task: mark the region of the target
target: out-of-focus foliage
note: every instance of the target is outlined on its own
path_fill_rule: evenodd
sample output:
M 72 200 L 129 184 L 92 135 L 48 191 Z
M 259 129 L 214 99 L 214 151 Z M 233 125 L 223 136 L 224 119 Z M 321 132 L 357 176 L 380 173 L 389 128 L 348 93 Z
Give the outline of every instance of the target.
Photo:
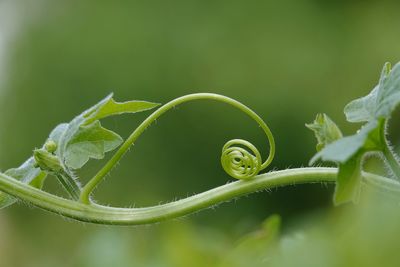
M 279 233 L 281 220 L 279 216 L 274 215 L 264 221 L 261 229 L 245 236 L 240 240 L 237 243 L 234 248 L 224 255 L 222 262 L 219 266 L 223 267 L 248 266 L 265 266 L 270 260 L 271 256 L 269 255 L 276 245 Z
M 279 217 L 273 216 L 266 220 L 261 229 L 254 232 L 235 242 L 228 243 L 219 236 L 200 228 L 199 232 L 188 225 L 183 224 L 173 230 L 166 239 L 162 238 L 157 240 L 165 251 L 152 251 L 153 256 L 151 260 L 140 262 L 144 266 L 228 266 L 232 267 L 261 266 L 269 267 L 312 266 L 343 267 L 364 266 L 368 267 L 383 266 L 398 266 L 399 259 L 397 249 L 400 245 L 398 237 L 400 218 L 398 210 L 398 198 L 388 198 L 381 195 L 375 195 L 363 200 L 359 206 L 349 206 L 344 209 L 332 211 L 326 218 L 316 215 L 299 222 L 290 230 L 279 236 Z M 125 264 L 136 262 L 135 258 L 140 256 L 139 252 L 128 251 L 112 259 L 117 262 L 126 259 Z M 108 266 L 100 264 L 111 261 L 107 254 L 108 249 L 104 247 L 104 259 L 94 256 L 97 265 L 93 264 L 87 266 Z M 106 235 L 90 242 L 93 247 L 102 247 L 111 236 Z M 94 248 L 90 248 L 96 256 L 99 251 Z M 187 246 L 177 249 L 183 243 Z M 120 249 L 124 251 L 124 245 Z M 140 247 L 140 242 L 136 245 Z
M 307 266 L 347 267 L 360 266 L 372 267 L 379 266 L 398 266 L 398 256 L 397 249 L 400 245 L 398 237 L 398 226 L 400 222 L 400 215 L 398 211 L 398 195 L 394 198 L 375 194 L 371 197 L 365 197 L 359 205 L 332 210 L 328 215 L 317 214 L 303 218 L 279 235 L 280 221 L 279 216 L 272 216 L 266 220 L 260 229 L 235 240 L 224 234 L 219 230 L 201 226 L 196 226 L 187 221 L 181 222 L 175 222 L 149 228 L 143 228 L 131 235 L 132 229 L 102 228 L 92 229 L 87 237 L 81 239 L 78 245 L 68 257 L 51 255 L 44 260 L 39 257 L 35 257 L 31 260 L 37 264 L 31 266 L 51 266 L 55 264 L 62 266 L 102 267 L 109 266 L 153 266 L 174 267 L 195 266 L 235 267 L 258 266 L 274 267 Z M 12 233 L 17 237 L 22 233 Z M 50 242 L 55 239 L 50 238 Z
M 398 199 L 375 194 L 366 199 L 358 206 L 352 206 L 342 210 L 333 211 L 330 215 L 324 218 L 317 216 L 310 217 L 302 223 L 298 223 L 296 227 L 284 235 L 271 247 L 270 240 L 260 242 L 258 246 L 264 245 L 264 251 L 255 257 L 248 257 L 245 261 L 242 257 L 243 264 L 230 266 L 264 266 L 273 267 L 306 266 L 348 267 L 357 266 L 398 266 L 399 259 L 397 249 L 400 245 L 398 237 L 398 226 L 400 222 L 400 215 L 398 211 Z M 262 264 L 258 259 L 263 258 Z

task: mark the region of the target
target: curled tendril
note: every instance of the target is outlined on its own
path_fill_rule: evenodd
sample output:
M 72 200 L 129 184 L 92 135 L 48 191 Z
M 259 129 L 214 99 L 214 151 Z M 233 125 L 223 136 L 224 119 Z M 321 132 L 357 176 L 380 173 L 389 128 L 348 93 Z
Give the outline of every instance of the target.
M 275 144 L 273 136 L 269 128 L 263 120 L 253 111 L 238 101 L 222 95 L 207 93 L 200 93 L 196 94 L 192 94 L 180 97 L 173 100 L 164 105 L 154 112 L 148 117 L 138 126 L 117 151 L 114 155 L 104 166 L 85 186 L 82 190 L 80 201 L 86 204 L 90 204 L 90 195 L 93 190 L 112 169 L 129 149 L 130 147 L 151 124 L 167 111 L 183 103 L 196 100 L 212 100 L 226 103 L 238 109 L 246 114 L 251 118 L 257 122 L 267 136 L 269 144 L 269 155 L 266 161 L 262 163 L 260 152 L 252 144 L 245 140 L 237 139 L 230 141 L 224 146 L 221 159 L 223 169 L 232 177 L 238 179 L 248 179 L 256 176 L 259 172 L 267 167 L 272 161 L 275 151 Z M 246 147 L 250 152 L 245 149 Z
M 262 166 L 261 155 L 257 148 L 252 144 L 245 140 L 239 139 L 235 139 L 226 143 L 222 149 L 221 162 L 223 169 L 232 177 L 238 179 L 248 179 L 252 178 L 257 175 L 260 171 Z

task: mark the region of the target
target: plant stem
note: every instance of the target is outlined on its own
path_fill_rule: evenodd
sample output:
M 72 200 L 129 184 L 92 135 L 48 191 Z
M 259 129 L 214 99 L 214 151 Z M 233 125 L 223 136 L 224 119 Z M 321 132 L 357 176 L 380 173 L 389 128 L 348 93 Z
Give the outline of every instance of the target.
M 395 155 L 394 156 L 394 152 L 389 148 L 387 147 L 383 150 L 383 154 L 386 160 L 387 165 L 388 165 L 393 173 L 396 177 L 398 179 L 400 179 L 400 167 Z
M 117 151 L 113 156 L 95 176 L 83 187 L 80 198 L 81 203 L 90 204 L 90 194 L 94 189 L 112 169 L 129 149 L 144 131 L 155 121 L 162 115 L 169 110 L 183 103 L 196 100 L 212 100 L 226 103 L 240 110 L 256 121 L 263 130 L 267 137 L 269 142 L 269 155 L 265 162 L 260 165 L 258 171 L 266 168 L 273 160 L 275 152 L 275 144 L 273 136 L 269 128 L 266 124 L 256 113 L 246 106 L 235 100 L 228 97 L 216 94 L 206 93 L 200 93 L 196 94 L 192 94 L 180 97 L 173 100 L 164 105 L 154 112 L 138 126 Z M 241 140 L 232 140 L 236 141 L 249 143 L 247 141 Z
M 69 194 L 73 200 L 77 201 L 79 200 L 81 191 L 79 183 L 72 177 L 67 173 L 64 171 L 60 171 L 62 172 L 55 173 L 55 175 L 59 181 L 60 183 Z
M 262 190 L 290 185 L 309 183 L 335 182 L 337 175 L 337 168 L 298 168 L 271 172 L 259 175 L 249 180 L 239 180 L 210 190 L 193 196 L 169 203 L 157 206 L 142 208 L 134 208 L 130 209 L 109 207 L 95 204 L 88 205 L 59 197 L 40 190 L 25 184 L 0 172 L 0 190 L 5 192 L 21 200 L 48 211 L 81 221 L 100 224 L 127 225 L 149 224 L 186 215 L 217 204 L 228 201 L 234 198 Z M 380 188 L 380 189 L 398 194 L 400 191 L 400 183 L 394 180 L 368 173 L 363 173 L 363 183 L 369 185 Z
M 385 160 L 385 162 L 391 170 L 398 180 L 399 178 L 400 180 L 400 166 L 396 155 L 391 147 L 387 138 L 387 132 L 386 134 L 387 124 L 387 120 L 385 120 L 382 124 L 382 128 L 380 132 L 381 134 L 381 140 L 383 143 L 382 153 L 383 153 Z

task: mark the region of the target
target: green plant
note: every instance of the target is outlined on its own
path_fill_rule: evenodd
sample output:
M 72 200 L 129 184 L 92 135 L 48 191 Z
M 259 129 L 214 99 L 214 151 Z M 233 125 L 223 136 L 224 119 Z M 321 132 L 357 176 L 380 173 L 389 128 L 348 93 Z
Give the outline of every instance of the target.
M 316 134 L 318 142 L 317 148 L 318 152 L 311 160 L 311 164 L 320 159 L 336 163 L 339 168 L 308 167 L 284 170 L 258 174 L 272 163 L 275 152 L 274 137 L 265 122 L 253 111 L 237 101 L 227 97 L 215 94 L 203 93 L 188 95 L 178 98 L 160 107 L 142 122 L 124 142 L 118 134 L 102 127 L 100 120 L 106 117 L 126 113 L 133 113 L 157 108 L 159 104 L 143 101 L 115 102 L 111 95 L 73 119 L 70 123 L 62 123 L 52 131 L 42 148 L 33 150 L 33 156 L 20 166 L 0 174 L 0 201 L 0 207 L 10 206 L 18 199 L 55 213 L 82 221 L 105 224 L 123 224 L 128 225 L 152 223 L 188 214 L 236 197 L 269 188 L 302 183 L 336 182 L 334 204 L 358 201 L 362 183 L 389 192 L 400 192 L 400 184 L 397 180 L 361 171 L 365 154 L 379 155 L 387 165 L 394 177 L 400 178 L 400 166 L 386 138 L 387 123 L 394 109 L 400 101 L 400 64 L 396 64 L 392 70 L 388 62 L 384 67 L 378 84 L 369 95 L 353 101 L 344 108 L 348 122 L 366 122 L 357 133 L 351 136 L 343 137 L 341 131 L 327 115 L 319 114 L 314 122 L 306 125 Z M 239 180 L 187 198 L 158 206 L 128 209 L 103 206 L 96 203 L 90 197 L 94 189 L 114 167 L 144 131 L 149 126 L 164 113 L 178 105 L 195 100 L 213 100 L 228 104 L 244 112 L 262 128 L 269 142 L 269 157 L 263 162 L 259 150 L 249 142 L 241 139 L 230 140 L 223 148 L 221 159 L 222 167 L 230 176 Z M 106 153 L 113 150 L 120 147 L 111 158 L 86 185 L 82 186 L 75 172 L 86 164 L 90 158 L 102 159 Z M 41 190 L 47 174 L 55 176 L 69 195 L 70 199 L 61 198 Z

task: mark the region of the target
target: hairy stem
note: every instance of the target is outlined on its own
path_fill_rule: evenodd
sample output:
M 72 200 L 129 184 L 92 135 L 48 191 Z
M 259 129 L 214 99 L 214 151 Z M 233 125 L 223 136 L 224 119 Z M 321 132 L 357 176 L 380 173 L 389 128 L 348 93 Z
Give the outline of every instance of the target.
M 108 162 L 104 166 L 83 188 L 81 194 L 80 199 L 81 203 L 90 204 L 90 194 L 94 189 L 112 169 L 140 136 L 151 124 L 167 111 L 183 103 L 196 100 L 212 100 L 226 103 L 240 110 L 256 121 L 266 134 L 269 142 L 269 155 L 265 162 L 261 164 L 261 159 L 260 154 L 256 148 L 248 142 L 244 140 L 236 139 L 229 142 L 224 147 L 222 162 L 225 171 L 233 177 L 239 179 L 246 179 L 254 177 L 260 171 L 266 168 L 273 160 L 275 152 L 275 144 L 273 136 L 269 128 L 263 120 L 253 111 L 244 105 L 237 101 L 228 97 L 216 94 L 206 93 L 199 93 L 197 94 L 192 94 L 180 97 L 169 102 L 161 107 L 153 113 L 137 127 Z M 233 144 L 248 147 L 256 156 L 249 154 L 241 147 L 232 147 Z M 243 164 L 244 162 L 245 167 L 241 166 L 230 166 L 237 164 Z M 244 161 L 235 160 L 240 156 Z
M 400 179 L 400 166 L 396 155 L 391 147 L 391 146 L 387 138 L 387 130 L 386 132 L 387 126 L 387 121 L 386 119 L 384 123 L 382 123 L 382 128 L 380 132 L 381 134 L 381 141 L 383 142 L 383 146 L 382 151 L 386 163 L 397 179 Z
M 129 225 L 148 224 L 162 221 L 186 215 L 217 204 L 228 201 L 234 198 L 262 190 L 289 185 L 309 183 L 335 182 L 337 177 L 337 168 L 300 168 L 272 172 L 259 175 L 249 180 L 239 180 L 210 190 L 193 196 L 166 204 L 150 207 L 129 209 L 108 207 L 96 204 L 88 205 L 59 197 L 32 187 L 2 173 L 0 173 L 0 190 L 5 192 L 21 200 L 43 209 L 71 218 L 81 221 L 100 224 Z M 363 183 L 369 185 L 376 187 L 389 192 L 400 193 L 400 183 L 394 180 L 368 173 L 363 173 Z
M 69 194 L 73 200 L 77 201 L 79 200 L 81 191 L 79 183 L 72 177 L 67 173 L 65 171 L 61 171 L 61 172 L 55 174 L 55 175 L 61 184 L 64 188 Z

